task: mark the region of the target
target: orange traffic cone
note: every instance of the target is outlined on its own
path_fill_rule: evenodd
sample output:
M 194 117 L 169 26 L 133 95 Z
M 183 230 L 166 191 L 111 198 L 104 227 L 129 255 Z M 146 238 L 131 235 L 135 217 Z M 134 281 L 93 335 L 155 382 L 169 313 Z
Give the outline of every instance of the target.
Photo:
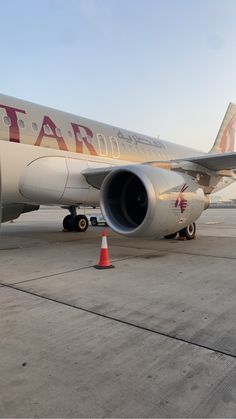
M 114 268 L 114 266 L 110 263 L 108 250 L 107 241 L 107 235 L 105 230 L 103 230 L 102 235 L 102 240 L 100 254 L 100 259 L 97 265 L 93 266 L 97 269 L 105 269 Z

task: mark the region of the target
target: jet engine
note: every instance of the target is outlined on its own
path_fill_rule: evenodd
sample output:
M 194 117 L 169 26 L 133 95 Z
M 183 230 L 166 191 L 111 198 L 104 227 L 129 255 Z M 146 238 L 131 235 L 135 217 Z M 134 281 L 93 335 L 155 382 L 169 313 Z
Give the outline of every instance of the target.
M 119 167 L 108 174 L 102 184 L 101 191 L 100 206 L 105 219 L 111 228 L 118 233 L 132 237 L 144 237 L 151 238 L 165 236 L 176 232 L 184 228 L 197 219 L 208 206 L 208 200 L 203 191 L 194 179 L 188 175 L 150 166 L 144 164 Z

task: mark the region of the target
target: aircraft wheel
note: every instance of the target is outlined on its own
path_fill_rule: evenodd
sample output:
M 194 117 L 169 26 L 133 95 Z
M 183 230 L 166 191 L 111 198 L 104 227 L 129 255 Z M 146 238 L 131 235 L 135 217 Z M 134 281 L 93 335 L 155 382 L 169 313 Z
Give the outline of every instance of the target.
M 67 215 L 63 220 L 63 228 L 66 230 L 71 231 L 75 231 L 75 218 L 71 215 Z
M 96 226 L 98 225 L 97 218 L 95 217 L 91 217 L 90 219 L 91 225 L 95 227 Z
M 75 218 L 75 230 L 78 232 L 85 232 L 87 229 L 89 224 L 88 221 L 87 217 L 84 215 L 77 215 Z
M 178 232 L 177 232 L 170 234 L 166 236 L 163 237 L 166 239 L 172 239 L 176 238 Z
M 179 231 L 179 236 L 182 237 L 186 238 L 187 240 L 191 240 L 195 238 L 196 232 L 196 226 L 194 222 L 193 222 L 183 229 Z

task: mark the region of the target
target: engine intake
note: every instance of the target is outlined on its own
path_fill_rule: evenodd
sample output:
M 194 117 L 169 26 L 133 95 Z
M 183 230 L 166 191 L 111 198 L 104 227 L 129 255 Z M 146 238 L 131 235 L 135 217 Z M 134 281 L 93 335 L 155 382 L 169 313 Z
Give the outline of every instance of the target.
M 124 228 L 132 230 L 141 224 L 145 218 L 148 207 L 148 199 L 147 192 L 143 183 L 136 175 L 129 171 L 124 170 L 113 175 L 110 180 L 109 185 L 105 190 L 104 197 L 104 202 L 106 202 L 106 213 L 118 224 Z

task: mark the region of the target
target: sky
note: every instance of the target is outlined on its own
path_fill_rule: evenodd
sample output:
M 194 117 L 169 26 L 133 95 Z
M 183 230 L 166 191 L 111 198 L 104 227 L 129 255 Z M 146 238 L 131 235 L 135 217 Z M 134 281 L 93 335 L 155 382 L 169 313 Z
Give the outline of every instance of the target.
M 229 102 L 236 102 L 236 0 L 13 0 L 6 2 L 1 2 L 0 22 L 1 54 L 1 93 L 49 106 L 120 127 L 155 136 L 207 152 L 211 148 Z M 236 197 L 236 185 L 225 190 L 224 197 Z

